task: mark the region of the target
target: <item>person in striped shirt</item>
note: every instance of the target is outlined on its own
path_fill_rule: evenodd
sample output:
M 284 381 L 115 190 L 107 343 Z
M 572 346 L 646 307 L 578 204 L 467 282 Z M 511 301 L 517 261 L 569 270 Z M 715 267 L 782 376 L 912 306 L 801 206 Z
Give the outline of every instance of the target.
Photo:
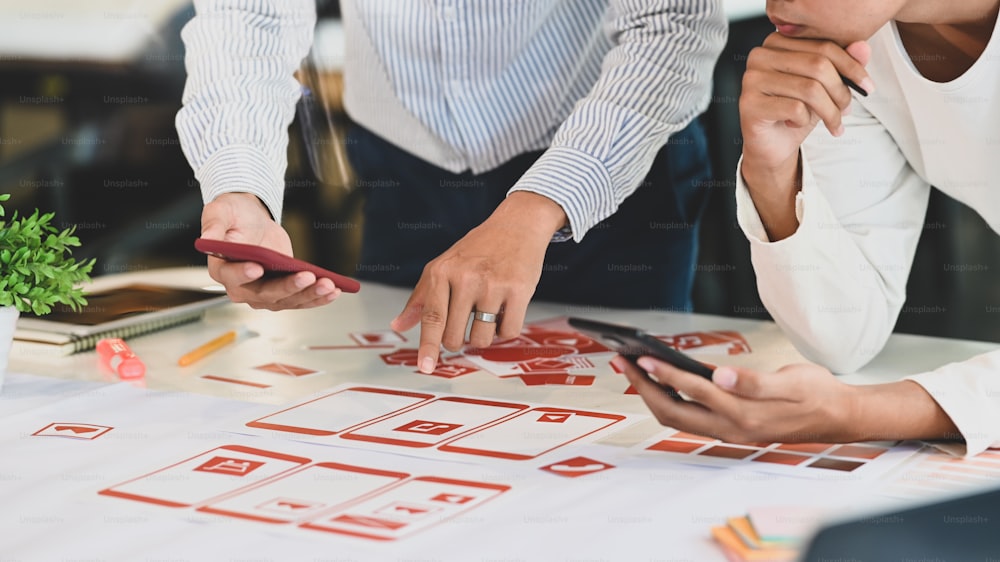
M 530 298 L 605 306 L 690 310 L 698 226 L 710 184 L 707 143 L 696 119 L 709 103 L 712 70 L 729 28 L 719 0 L 523 0 L 517 2 L 341 0 L 346 40 L 344 107 L 354 123 L 347 139 L 348 155 L 365 198 L 361 256 L 356 277 L 415 288 L 391 327 L 402 332 L 420 324 L 419 369 L 434 370 L 441 346 L 456 351 L 467 341 L 477 347 L 519 334 Z M 280 225 L 287 130 L 301 89 L 292 75 L 310 49 L 316 14 L 312 0 L 195 0 L 196 15 L 183 30 L 188 78 L 177 124 L 182 146 L 204 192 L 203 237 L 258 244 L 291 254 L 290 238 Z M 264 280 L 258 264 L 226 264 L 209 257 L 209 270 L 235 301 L 273 310 L 324 305 L 340 295 L 333 284 L 304 272 L 278 280 Z

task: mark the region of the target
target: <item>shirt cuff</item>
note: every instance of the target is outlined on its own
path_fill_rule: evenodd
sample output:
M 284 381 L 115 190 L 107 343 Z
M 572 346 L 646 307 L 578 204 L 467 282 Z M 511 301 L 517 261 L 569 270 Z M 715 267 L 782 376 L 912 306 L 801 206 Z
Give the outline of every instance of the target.
M 759 214 L 742 176 L 742 156 L 737 166 L 735 195 L 736 201 L 736 211 L 737 221 L 744 234 L 752 244 L 771 244 Z M 804 189 L 796 193 L 795 204 L 795 213 L 801 229 L 803 224 L 805 201 Z M 792 236 L 798 233 L 797 231 Z
M 508 194 L 518 191 L 529 191 L 546 197 L 554 201 L 562 207 L 567 216 L 572 238 L 579 243 L 588 230 L 615 212 L 618 204 L 614 196 L 610 176 L 601 161 L 586 153 L 566 147 L 554 147 L 547 150 L 510 190 Z M 553 237 L 553 241 L 565 240 L 569 238 L 562 229 Z
M 985 354 L 963 362 L 946 365 L 934 371 L 905 377 L 921 386 L 938 404 L 955 425 L 965 442 L 928 442 L 937 448 L 958 456 L 974 456 L 992 447 L 1000 446 L 1000 414 L 996 403 L 1000 390 L 1000 375 L 996 371 L 996 365 L 988 359 L 993 354 Z
M 241 192 L 255 195 L 263 202 L 276 222 L 280 224 L 283 201 L 283 183 L 281 179 L 275 179 L 275 172 L 267 165 L 268 159 L 265 154 L 255 147 L 246 145 L 232 145 L 221 149 L 210 156 L 196 172 L 196 177 L 200 183 L 204 202 L 210 202 L 223 193 Z

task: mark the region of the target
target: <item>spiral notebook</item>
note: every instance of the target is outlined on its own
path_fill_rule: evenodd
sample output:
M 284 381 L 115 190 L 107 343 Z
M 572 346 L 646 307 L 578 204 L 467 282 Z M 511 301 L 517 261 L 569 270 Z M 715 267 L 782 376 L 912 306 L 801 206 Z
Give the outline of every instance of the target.
M 50 314 L 38 317 L 24 312 L 18 320 L 14 336 L 13 353 L 25 355 L 33 354 L 66 355 L 93 348 L 100 339 L 112 337 L 127 338 L 197 320 L 211 307 L 229 302 L 228 296 L 217 291 L 142 284 L 131 284 L 86 294 L 88 303 L 77 312 L 64 305 L 54 306 Z

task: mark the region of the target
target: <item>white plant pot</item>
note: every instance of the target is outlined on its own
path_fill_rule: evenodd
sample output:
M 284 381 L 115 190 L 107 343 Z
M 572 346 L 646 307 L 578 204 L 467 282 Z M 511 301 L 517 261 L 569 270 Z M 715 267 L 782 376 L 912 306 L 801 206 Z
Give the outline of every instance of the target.
M 16 324 L 19 317 L 19 311 L 11 306 L 6 307 L 0 307 L 0 393 L 2 389 L 15 330 Z

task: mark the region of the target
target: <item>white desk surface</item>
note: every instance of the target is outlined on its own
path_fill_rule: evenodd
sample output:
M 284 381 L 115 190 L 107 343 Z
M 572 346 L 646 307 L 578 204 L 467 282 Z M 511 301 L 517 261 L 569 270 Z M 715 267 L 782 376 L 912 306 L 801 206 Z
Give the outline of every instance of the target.
M 872 493 L 881 484 L 839 474 L 821 478 L 790 477 L 744 470 L 690 466 L 659 457 L 638 454 L 633 446 L 662 430 L 651 417 L 581 450 L 608 457 L 619 468 L 581 478 L 563 479 L 523 468 L 453 462 L 229 433 L 235 425 L 273 412 L 338 384 L 355 383 L 643 415 L 648 413 L 638 397 L 622 394 L 626 386 L 623 376 L 603 376 L 587 387 L 531 386 L 479 372 L 451 380 L 419 375 L 407 369 L 386 369 L 374 351 L 307 351 L 305 345 L 323 345 L 355 331 L 384 329 L 405 301 L 407 291 L 366 284 L 358 295 L 345 295 L 325 308 L 274 313 L 231 304 L 211 310 L 203 321 L 129 340 L 132 348 L 149 366 L 143 384 L 118 383 L 99 368 L 94 351 L 61 358 L 12 357 L 0 402 L 0 497 L 0 552 L 5 560 L 473 560 L 651 560 L 722 561 L 726 558 L 710 537 L 708 529 L 755 506 L 783 503 L 832 507 L 841 515 L 898 505 L 899 500 Z M 395 470 L 462 475 L 513 484 L 510 495 L 407 539 L 383 542 L 285 528 L 100 496 L 95 492 L 224 444 L 249 445 L 329 461 L 390 466 Z M 664 334 L 703 330 L 739 330 L 754 350 L 746 355 L 701 358 L 769 368 L 800 359 L 772 322 L 648 311 L 625 311 L 533 303 L 528 321 L 573 314 L 636 325 Z M 996 347 L 990 344 L 895 335 L 884 353 L 864 373 L 850 377 L 860 383 L 886 380 Z M 204 380 L 202 374 L 242 373 L 270 361 L 321 369 L 323 374 L 286 378 L 265 389 Z M 95 289 L 139 279 L 188 287 L 211 284 L 204 268 L 183 268 L 98 278 Z M 178 355 L 223 332 L 240 327 L 259 333 L 185 368 L 175 366 Z M 87 440 L 32 437 L 32 433 L 52 422 L 91 422 L 117 427 L 105 439 Z M 417 330 L 405 334 L 413 343 Z

